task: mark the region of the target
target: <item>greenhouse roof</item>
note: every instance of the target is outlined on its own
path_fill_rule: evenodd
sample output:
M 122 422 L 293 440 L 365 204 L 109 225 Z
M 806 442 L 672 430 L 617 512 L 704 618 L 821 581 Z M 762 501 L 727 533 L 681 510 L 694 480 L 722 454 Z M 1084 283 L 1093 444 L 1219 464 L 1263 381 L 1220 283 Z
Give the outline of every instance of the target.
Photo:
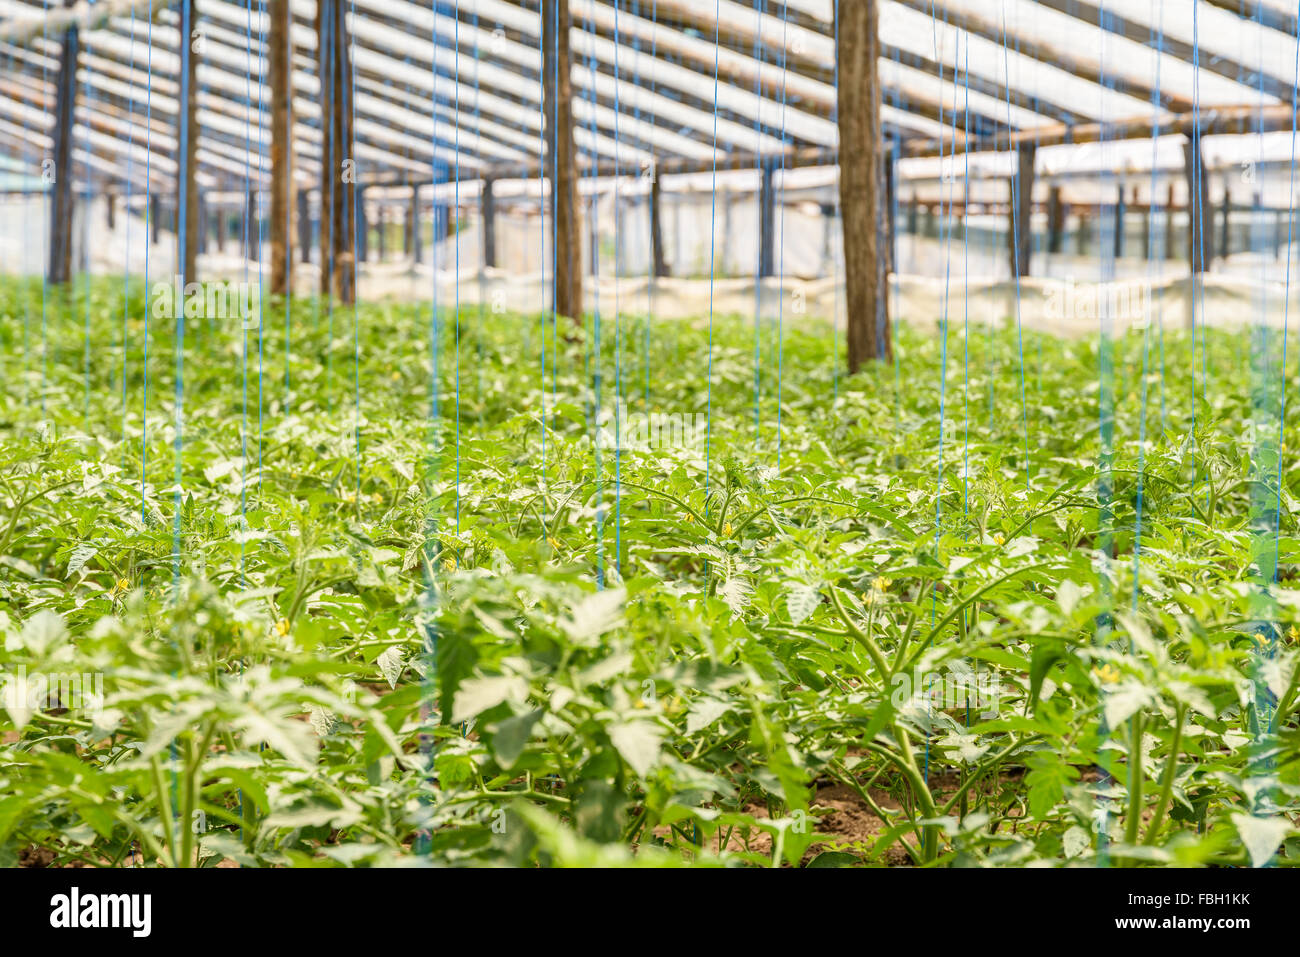
M 1209 154 L 1212 163 L 1287 162 L 1294 107 L 1297 50 L 1295 10 L 1279 0 L 883 0 L 880 15 L 882 123 L 902 154 L 919 159 L 965 150 L 1004 154 L 1016 144 L 1125 143 L 1120 162 L 1127 171 L 1174 166 L 1168 145 L 1150 148 L 1151 133 L 1239 134 Z M 575 141 L 585 167 L 631 169 L 655 161 L 671 172 L 747 165 L 764 156 L 788 166 L 825 164 L 837 149 L 833 0 L 715 0 L 571 0 Z M 536 175 L 542 151 L 540 16 L 535 2 L 348 0 L 354 54 L 356 159 L 361 181 L 391 184 L 494 175 Z M 51 143 L 59 37 L 70 20 L 82 23 L 76 168 L 97 180 L 167 188 L 177 171 L 178 13 L 146 0 L 101 0 L 55 11 L 30 0 L 0 0 L 0 56 L 10 64 L 0 85 L 0 128 L 12 156 L 31 164 Z M 268 17 L 255 7 L 222 0 L 195 0 L 203 44 L 199 68 L 200 184 L 209 188 L 270 180 L 270 96 L 264 52 Z M 313 0 L 292 0 L 296 175 L 303 186 L 318 184 L 322 151 Z M 1095 150 L 1081 163 L 1051 162 L 1044 175 L 1112 168 Z M 971 166 L 982 175 L 1008 175 L 1007 156 Z M 930 176 L 934 163 L 911 163 L 900 175 Z

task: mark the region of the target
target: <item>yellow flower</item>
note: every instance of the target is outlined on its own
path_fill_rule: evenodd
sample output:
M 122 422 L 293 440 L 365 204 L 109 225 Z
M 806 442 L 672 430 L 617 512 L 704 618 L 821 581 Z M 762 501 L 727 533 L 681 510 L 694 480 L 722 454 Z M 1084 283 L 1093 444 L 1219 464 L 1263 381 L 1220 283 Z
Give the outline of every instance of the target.
M 113 596 L 126 594 L 130 589 L 130 582 L 128 579 L 119 577 L 116 581 L 112 591 Z
M 394 370 L 391 375 L 391 379 L 395 382 L 400 381 L 401 377 L 400 371 Z
M 372 494 L 371 499 L 372 503 L 379 504 L 383 502 L 383 496 L 377 492 Z
M 275 628 L 279 636 L 283 637 L 287 635 L 290 629 L 290 625 L 287 619 L 282 618 L 276 622 Z
M 551 536 L 547 536 L 546 540 L 548 545 L 554 550 L 561 550 L 561 543 L 555 538 Z
M 723 537 L 730 537 L 733 533 L 733 528 L 730 522 L 725 522 L 722 531 Z
M 1093 677 L 1102 684 L 1112 684 L 1117 683 L 1120 679 L 1120 673 L 1117 667 L 1112 664 L 1108 663 L 1100 667 L 1094 667 L 1092 670 Z
M 873 579 L 872 586 L 876 592 L 883 593 L 887 590 L 888 582 L 884 577 L 878 577 Z
M 1300 631 L 1294 623 L 1287 632 L 1287 638 L 1289 643 L 1294 643 L 1298 640 L 1300 640 Z
M 1000 533 L 996 533 L 993 537 L 995 543 L 1000 546 L 1004 544 L 1005 540 L 1004 536 Z
M 457 567 L 457 561 L 453 558 L 446 558 L 442 563 L 445 571 L 449 573 L 455 571 Z

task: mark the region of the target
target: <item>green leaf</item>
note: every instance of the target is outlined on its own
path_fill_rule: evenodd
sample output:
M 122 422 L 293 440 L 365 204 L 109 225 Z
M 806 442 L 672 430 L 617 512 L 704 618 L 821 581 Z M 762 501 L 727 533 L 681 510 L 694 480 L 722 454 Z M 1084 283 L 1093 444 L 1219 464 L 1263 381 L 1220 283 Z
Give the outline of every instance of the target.
M 659 760 L 663 729 L 649 721 L 636 720 L 616 723 L 608 727 L 607 732 L 612 743 L 619 753 L 636 774 L 643 778 Z
M 1285 817 L 1260 817 L 1239 813 L 1232 813 L 1231 819 L 1248 853 L 1252 867 L 1259 868 L 1267 865 L 1283 841 L 1294 829 Z

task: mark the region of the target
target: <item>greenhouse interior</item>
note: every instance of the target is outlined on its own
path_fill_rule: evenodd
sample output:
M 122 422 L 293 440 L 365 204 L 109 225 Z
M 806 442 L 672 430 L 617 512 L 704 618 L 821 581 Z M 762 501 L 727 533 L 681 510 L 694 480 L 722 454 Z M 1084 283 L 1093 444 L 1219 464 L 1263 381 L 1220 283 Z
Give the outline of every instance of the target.
M 1297 347 L 1287 347 L 1300 307 L 1296 182 L 1300 7 L 1271 0 L 0 0 L 0 682 L 0 862 L 9 868 L 591 867 L 1278 868 L 1300 861 L 1300 480 Z

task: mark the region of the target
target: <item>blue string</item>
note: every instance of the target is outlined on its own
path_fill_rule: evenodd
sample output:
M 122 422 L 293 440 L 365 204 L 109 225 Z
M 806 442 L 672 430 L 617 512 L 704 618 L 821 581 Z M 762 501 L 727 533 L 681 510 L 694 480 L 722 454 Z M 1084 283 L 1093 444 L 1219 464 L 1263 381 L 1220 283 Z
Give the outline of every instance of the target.
M 719 86 L 719 30 L 718 13 L 720 9 L 720 0 L 715 0 L 715 42 L 713 142 L 711 182 L 710 222 L 709 319 L 706 412 L 706 459 L 704 501 L 706 516 L 708 512 L 711 472 L 713 355 L 714 321 L 715 250 L 717 159 L 717 106 Z
M 1282 385 L 1279 408 L 1279 420 L 1278 491 L 1279 497 L 1275 533 L 1275 548 L 1280 558 L 1281 495 L 1283 488 L 1283 458 L 1281 451 L 1285 446 L 1286 369 L 1289 320 L 1289 291 L 1291 278 L 1292 244 L 1294 240 L 1295 208 L 1294 197 L 1296 165 L 1296 141 L 1297 131 L 1296 112 L 1300 105 L 1300 5 L 1298 5 L 1295 38 L 1297 42 L 1295 72 L 1292 95 L 1292 120 L 1288 193 L 1288 239 L 1286 257 L 1284 295 L 1284 321 L 1282 341 L 1281 364 Z M 1275 561 L 1273 581 L 1277 581 L 1278 567 Z
M 601 389 L 602 373 L 600 296 L 599 291 L 599 244 L 597 214 L 598 163 L 592 162 L 591 178 L 592 198 L 589 230 L 593 272 L 593 343 L 588 352 L 594 365 L 593 380 L 592 425 L 595 469 L 596 505 L 595 521 L 596 529 L 596 584 L 598 590 L 603 590 L 605 582 L 603 489 L 600 435 Z M 592 107 L 589 124 L 594 148 L 597 135 L 595 112 L 596 92 L 594 82 L 591 87 Z M 597 72 L 593 43 L 588 61 L 593 77 Z M 584 32 L 590 28 L 593 38 L 597 35 L 589 17 L 584 20 Z
M 257 332 L 258 354 L 258 395 L 257 474 L 259 501 L 262 493 L 262 480 L 264 420 L 264 349 L 265 331 L 263 291 L 266 287 L 265 276 L 266 265 L 262 253 L 264 234 L 266 223 L 265 217 L 255 215 L 257 235 L 258 289 L 258 328 Z M 269 54 L 265 31 L 269 13 L 263 0 L 259 0 L 259 46 L 264 56 Z M 259 131 L 263 128 L 269 128 L 262 100 L 263 84 L 259 81 L 257 106 L 259 121 Z M 269 161 L 269 142 L 266 153 Z
M 459 18 L 456 17 L 454 29 L 455 79 L 456 91 L 455 98 L 454 165 L 453 206 L 444 213 L 449 219 L 454 214 L 456 218 L 449 223 L 455 227 L 452 238 L 454 243 L 453 257 L 454 275 L 454 350 L 455 372 L 455 517 L 457 535 L 461 530 L 461 400 L 460 317 L 460 247 L 459 224 L 460 148 L 459 144 L 460 124 L 460 69 Z
M 939 367 L 940 387 L 939 426 L 937 462 L 934 547 L 936 559 L 938 558 L 941 538 L 941 514 L 943 483 L 944 420 L 946 409 L 946 395 L 950 258 L 952 177 L 944 173 L 942 143 L 941 139 L 940 158 L 941 185 L 940 192 L 940 243 L 944 257 L 944 288 L 940 330 L 941 354 Z M 943 61 L 939 54 L 937 22 L 931 2 L 932 40 L 935 61 L 938 66 L 940 93 L 943 85 Z M 927 727 L 924 754 L 924 776 L 928 783 L 930 762 L 930 733 Z M 932 586 L 931 625 L 937 620 L 937 597 L 938 579 Z M 949 194 L 947 212 L 944 211 L 944 199 L 942 186 L 944 179 L 948 181 Z M 954 160 L 956 153 L 955 115 L 951 117 L 954 129 L 951 137 Z M 943 125 L 943 100 L 940 94 L 939 121 Z M 947 22 L 945 9 L 945 27 Z
M 964 397 L 965 411 L 963 466 L 963 517 L 969 519 L 970 463 L 970 403 L 969 380 L 970 356 L 969 289 L 969 241 L 970 185 L 969 148 L 963 151 L 964 171 L 963 208 L 963 318 L 964 331 L 963 358 Z M 964 33 L 963 102 L 964 111 L 963 126 L 964 137 L 969 141 L 970 131 L 970 113 L 969 104 L 970 82 L 969 55 L 969 33 Z M 966 717 L 969 727 L 969 706 Z
M 1141 589 L 1140 579 L 1145 470 L 1146 415 L 1148 391 L 1148 357 L 1150 345 L 1150 316 L 1147 315 L 1143 342 L 1137 474 L 1134 527 L 1132 609 L 1136 612 Z M 1155 250 L 1155 221 L 1158 143 L 1160 132 L 1159 118 L 1161 111 L 1161 68 L 1162 56 L 1157 52 L 1155 80 L 1152 96 L 1154 122 L 1152 132 L 1152 157 L 1147 243 L 1148 249 Z M 1153 42 L 1158 52 L 1163 42 L 1163 9 L 1157 26 L 1153 31 Z M 1153 290 L 1154 284 L 1151 275 L 1157 255 L 1153 255 L 1148 263 L 1148 288 Z
M 774 216 L 778 207 L 780 211 L 781 224 L 778 234 L 778 351 L 777 374 L 777 420 L 776 465 L 780 468 L 782 430 L 782 411 L 781 406 L 782 384 L 784 294 L 784 232 L 785 210 L 783 203 L 774 203 Z M 783 7 L 782 24 L 782 89 L 781 112 L 781 143 L 786 147 L 786 127 L 788 72 L 788 4 Z M 785 164 L 784 150 L 779 158 L 780 170 L 784 182 Z M 772 191 L 775 195 L 776 185 L 774 179 Z
M 559 33 L 560 25 L 558 4 L 553 4 L 553 28 L 551 32 L 556 45 L 553 59 L 554 121 L 552 125 L 553 138 L 552 142 L 554 174 L 550 187 L 552 215 L 552 398 L 551 406 L 553 410 L 558 400 L 558 316 L 557 307 L 558 285 L 558 191 L 556 186 L 559 176 L 559 107 L 558 103 L 559 81 Z
M 127 386 L 129 331 L 128 319 L 129 313 L 130 243 L 130 206 L 132 179 L 132 163 L 134 148 L 134 122 L 128 126 L 128 143 L 123 217 L 125 230 L 124 247 L 122 342 L 122 413 L 123 471 L 127 466 L 127 433 L 128 393 Z M 129 68 L 131 75 L 135 75 L 135 11 L 133 6 L 130 15 L 130 47 Z M 135 97 L 134 92 L 135 87 L 131 84 L 128 105 L 128 114 L 134 116 Z M 145 305 L 146 314 L 148 309 L 148 297 L 146 288 Z
M 141 407 L 142 421 L 141 434 L 141 522 L 146 524 L 148 517 L 146 499 L 147 463 L 148 395 L 149 371 L 148 362 L 150 305 L 148 301 L 150 248 L 152 241 L 151 225 L 153 198 L 150 187 L 152 148 L 152 52 L 153 2 L 149 0 L 147 35 L 146 149 L 145 204 L 145 242 L 144 287 L 146 294 L 143 331 L 142 360 L 143 381 Z
M 83 360 L 84 400 L 83 417 L 87 431 L 90 432 L 90 394 L 91 336 L 90 325 L 91 273 L 92 257 L 89 244 L 92 189 L 91 148 L 87 141 L 87 156 L 83 166 L 85 178 L 83 198 L 83 261 L 84 275 Z M 87 113 L 94 96 L 90 80 L 91 71 L 88 67 L 83 87 L 83 92 L 88 102 Z M 76 58 L 72 61 L 73 75 L 70 79 L 70 87 L 75 87 Z M 71 162 L 71 151 L 68 158 Z
M 616 573 L 620 572 L 621 540 L 621 411 L 624 407 L 621 380 L 621 358 L 622 352 L 618 278 L 620 273 L 622 243 L 618 239 L 621 235 L 621 220 L 618 187 L 620 176 L 619 166 L 620 160 L 619 152 L 620 138 L 619 117 L 621 110 L 619 94 L 620 72 L 618 52 L 621 45 L 619 25 L 620 0 L 614 0 L 614 113 L 615 169 L 612 183 L 615 225 L 614 268 L 615 371 L 615 439 L 614 460 L 615 472 L 614 495 L 615 499 L 614 518 L 615 546 L 613 564 Z
M 49 279 L 49 254 L 53 241 L 53 210 L 54 202 L 53 191 L 47 187 L 54 184 L 46 184 L 46 229 L 47 247 L 42 274 L 41 325 L 42 357 L 42 371 L 40 397 L 40 408 L 43 417 L 46 411 L 46 394 L 48 381 L 49 357 L 47 306 Z M 48 46 L 49 40 L 48 30 L 49 0 L 44 0 L 43 9 L 44 20 L 42 25 L 43 39 Z M 42 59 L 42 82 L 48 85 L 48 67 Z
M 644 364 L 644 399 L 645 409 L 648 415 L 650 398 L 650 337 L 654 314 L 654 294 L 658 277 L 655 274 L 655 264 L 652 248 L 650 266 L 650 279 L 647 285 L 647 316 L 643 332 Z M 658 34 L 657 11 L 657 0 L 653 0 L 651 18 L 654 23 L 651 44 L 651 62 L 657 62 L 657 40 Z M 653 137 L 656 113 L 652 110 L 647 113 Z M 652 73 L 650 80 L 651 96 L 655 93 L 656 79 Z M 652 174 L 657 178 L 659 174 L 657 165 L 652 167 Z M 638 84 L 640 79 L 639 69 L 640 63 L 638 39 Z M 636 112 L 639 120 L 640 114 L 639 104 Z M 662 207 L 659 212 L 662 218 Z M 660 234 L 662 244 L 662 228 Z
M 766 163 L 763 153 L 761 122 L 761 111 L 756 109 L 754 121 L 756 167 L 760 174 L 759 203 L 759 221 L 754 290 L 753 406 L 755 447 L 761 442 L 761 418 L 760 407 L 761 385 L 761 351 L 760 324 L 763 254 L 763 210 L 766 199 L 762 184 L 766 176 Z M 762 20 L 766 13 L 766 0 L 754 0 L 755 24 L 754 57 L 757 62 L 755 84 L 755 96 L 761 96 L 761 77 L 763 61 Z
M 841 304 L 839 281 L 839 263 L 832 258 L 830 268 L 834 294 L 832 318 L 830 363 L 832 372 L 833 398 L 838 399 L 839 369 L 839 339 L 838 320 Z M 834 97 L 830 112 L 830 121 L 838 127 L 839 110 L 838 101 L 839 71 L 839 47 L 840 19 L 839 8 L 840 0 L 834 0 L 833 17 L 834 62 L 832 75 L 833 79 Z M 835 215 L 839 220 L 842 236 L 842 210 L 837 188 L 834 205 Z M 892 94 L 897 95 L 897 86 Z
M 176 323 L 174 401 L 175 409 L 174 464 L 173 585 L 174 592 L 179 596 L 183 492 L 183 469 L 184 385 L 183 381 L 184 363 L 185 311 L 182 303 L 176 303 Z M 188 154 L 189 125 L 188 120 L 188 66 L 192 55 L 190 39 L 192 28 L 193 0 L 182 0 L 181 13 L 183 44 L 180 63 L 181 74 L 178 125 L 180 129 L 178 156 L 181 161 L 178 173 L 180 180 L 178 223 L 178 248 L 180 261 L 184 263 L 188 250 L 187 224 L 189 192 L 193 185 L 185 171 L 184 157 Z
M 325 348 L 327 396 L 327 411 L 333 412 L 332 370 L 334 330 L 333 290 L 336 282 L 335 261 L 336 192 L 333 186 L 333 179 L 336 174 L 335 127 L 333 117 L 322 115 L 322 128 L 326 130 L 327 153 L 329 174 L 325 176 L 320 193 L 321 197 L 320 228 L 326 250 L 321 257 L 321 267 L 329 278 L 321 292 L 325 305 L 327 324 L 327 336 Z M 328 101 L 332 111 L 339 109 L 335 103 L 335 72 L 337 68 L 334 16 L 322 13 L 321 20 L 323 26 L 321 42 L 325 44 L 327 50 L 320 68 L 323 88 L 328 90 Z M 317 0 L 329 9 L 335 0 Z M 327 199 L 326 186 L 329 194 Z
M 1027 404 L 1025 384 L 1023 338 L 1021 319 L 1021 280 L 1019 266 L 1019 227 L 1018 218 L 1019 194 L 1024 185 L 1017 171 L 1014 181 L 1016 188 L 1012 197 L 1012 240 L 1014 253 L 1011 258 L 1016 300 L 1016 328 L 1020 373 L 1020 386 L 1022 406 L 1022 427 L 1025 456 L 1025 478 L 1027 491 L 1030 484 L 1030 461 L 1027 420 Z M 1004 68 L 1004 90 L 1006 98 L 1008 137 L 1010 143 L 1013 126 L 1011 119 L 1010 84 L 1005 10 L 1003 7 L 1001 21 Z
M 250 269 L 250 218 L 253 207 L 252 188 L 251 155 L 253 148 L 251 136 L 251 122 L 253 57 L 252 38 L 252 1 L 246 2 L 246 27 L 247 31 L 245 101 L 245 197 L 243 223 L 244 281 L 247 286 Z M 242 380 L 241 417 L 240 504 L 241 532 L 245 530 L 247 502 L 248 438 L 248 334 L 246 320 L 241 316 L 241 364 Z M 245 566 L 246 536 L 240 535 L 240 577 L 244 580 Z
M 538 79 L 539 87 L 539 102 L 541 106 L 541 120 L 539 124 L 538 153 L 538 196 L 541 232 L 540 240 L 541 262 L 541 282 L 545 289 L 547 264 L 546 247 L 546 136 L 545 57 L 543 49 Z M 548 405 L 546 400 L 547 344 L 546 316 L 543 308 L 541 343 L 541 392 L 542 402 L 541 455 L 542 459 L 541 478 L 541 490 L 545 491 L 547 480 L 547 461 Z M 545 10 L 539 8 L 539 46 L 545 31 Z M 555 289 L 552 283 L 551 296 L 551 315 L 553 324 L 555 313 Z M 556 219 L 552 209 L 552 220 Z
M 354 446 L 356 461 L 356 493 L 358 510 L 360 507 L 362 484 L 362 451 L 361 428 L 359 316 L 361 264 L 357 256 L 361 195 L 354 177 L 351 187 L 353 269 L 352 284 L 354 339 Z M 349 59 L 351 76 L 345 90 L 350 120 L 349 129 L 352 139 L 346 145 L 353 155 L 349 157 L 354 161 L 354 173 L 359 176 L 358 158 L 355 154 L 355 93 L 356 79 L 355 34 L 349 31 L 348 39 L 351 45 Z M 354 22 L 356 18 L 354 0 L 349 0 L 349 11 Z M 261 446 L 259 433 L 259 472 L 261 465 Z

